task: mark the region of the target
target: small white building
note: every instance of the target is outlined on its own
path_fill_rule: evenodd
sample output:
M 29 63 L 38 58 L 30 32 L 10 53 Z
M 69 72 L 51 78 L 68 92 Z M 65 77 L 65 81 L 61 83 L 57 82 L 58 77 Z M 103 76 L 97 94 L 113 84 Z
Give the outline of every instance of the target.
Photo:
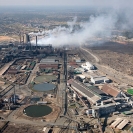
M 95 77 L 91 77 L 91 82 L 95 84 L 105 83 L 109 83 L 111 81 L 105 76 L 99 76 Z
M 88 62 L 87 62 L 83 64 L 82 63 L 81 67 L 87 70 L 94 70 L 95 68 L 95 66 Z

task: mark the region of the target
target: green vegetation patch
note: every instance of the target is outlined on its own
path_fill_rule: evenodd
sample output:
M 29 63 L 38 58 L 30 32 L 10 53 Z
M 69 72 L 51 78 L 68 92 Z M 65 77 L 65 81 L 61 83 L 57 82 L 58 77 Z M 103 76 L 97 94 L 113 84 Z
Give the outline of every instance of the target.
M 133 112 L 131 111 L 124 111 L 123 114 L 125 115 L 129 115 L 133 114 Z
M 128 88 L 127 93 L 133 95 L 133 89 L 129 89 Z

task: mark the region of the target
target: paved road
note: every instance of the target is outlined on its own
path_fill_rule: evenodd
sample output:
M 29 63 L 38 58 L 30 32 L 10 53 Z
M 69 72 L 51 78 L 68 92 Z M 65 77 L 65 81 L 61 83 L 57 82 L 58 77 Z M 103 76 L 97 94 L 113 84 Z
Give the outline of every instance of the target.
M 117 71 L 116 70 L 111 68 L 108 66 L 106 66 L 99 64 L 99 60 L 98 57 L 88 50 L 84 48 L 81 47 L 80 49 L 83 51 L 85 51 L 93 57 L 94 57 L 94 58 L 96 62 L 94 65 L 102 72 L 104 73 L 102 74 L 105 74 L 111 79 L 119 83 L 125 83 L 133 86 L 133 82 L 131 81 L 133 81 L 133 77 L 130 76 Z
M 9 69 L 9 67 L 15 62 L 13 61 L 12 61 L 8 63 L 3 66 L 0 70 L 0 75 L 2 76 L 7 69 Z
M 31 72 L 26 84 L 27 86 L 30 82 L 34 81 L 33 80 L 36 76 L 36 72 L 38 71 L 38 67 L 40 63 L 36 63 L 35 67 L 34 68 Z

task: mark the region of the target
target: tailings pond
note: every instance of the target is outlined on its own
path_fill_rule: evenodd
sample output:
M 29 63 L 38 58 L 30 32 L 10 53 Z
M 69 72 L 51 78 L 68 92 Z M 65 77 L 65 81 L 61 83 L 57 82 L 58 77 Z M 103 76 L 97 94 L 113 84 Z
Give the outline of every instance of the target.
M 24 112 L 25 115 L 32 117 L 40 117 L 45 116 L 51 113 L 52 112 L 52 108 L 46 105 L 33 105 L 26 107 L 23 112 Z
M 42 92 L 45 91 L 50 91 L 55 89 L 56 87 L 56 85 L 49 83 L 42 83 L 40 84 L 35 84 L 33 88 L 33 90 Z

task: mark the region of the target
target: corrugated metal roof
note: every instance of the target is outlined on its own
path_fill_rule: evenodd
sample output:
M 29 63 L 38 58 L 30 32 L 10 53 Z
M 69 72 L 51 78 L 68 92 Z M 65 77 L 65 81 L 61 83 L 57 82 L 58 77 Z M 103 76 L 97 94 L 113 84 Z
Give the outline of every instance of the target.
M 89 90 L 90 89 L 95 93 L 99 94 L 100 95 L 105 93 L 96 87 L 94 86 L 88 86 Z
M 99 76 L 95 77 L 92 77 L 94 81 L 98 81 L 101 80 L 105 81 L 110 80 L 105 76 Z
M 108 84 L 105 84 L 101 89 L 102 91 L 108 95 L 110 95 L 114 97 L 116 97 L 120 92 L 118 89 Z
M 40 62 L 42 63 L 49 62 L 55 62 L 55 59 L 48 58 L 44 58 L 46 59 L 42 59 Z
M 118 118 L 115 120 L 116 121 L 112 123 L 111 126 L 112 127 L 114 127 L 115 128 L 118 124 L 122 122 L 123 119 L 122 118 Z
M 9 69 L 8 72 L 8 74 L 17 74 L 18 70 L 16 69 Z
M 75 81 L 75 80 L 72 79 L 68 81 L 68 83 L 75 87 L 77 89 L 81 92 L 85 94 L 87 96 L 93 100 L 91 101 L 95 101 L 95 102 L 101 99 L 101 97 L 92 93 L 92 92 L 88 90 L 90 89 L 88 89 Z
M 74 81 L 75 80 L 71 80 L 71 81 L 69 79 L 68 83 L 69 83 L 79 90 L 91 98 L 92 97 L 95 95 L 93 94 L 82 86 Z M 69 82 L 69 81 L 70 81 L 70 82 Z
M 42 64 L 59 64 L 59 62 L 39 62 Z
M 129 120 L 125 119 L 117 126 L 118 129 L 122 129 L 128 124 Z

